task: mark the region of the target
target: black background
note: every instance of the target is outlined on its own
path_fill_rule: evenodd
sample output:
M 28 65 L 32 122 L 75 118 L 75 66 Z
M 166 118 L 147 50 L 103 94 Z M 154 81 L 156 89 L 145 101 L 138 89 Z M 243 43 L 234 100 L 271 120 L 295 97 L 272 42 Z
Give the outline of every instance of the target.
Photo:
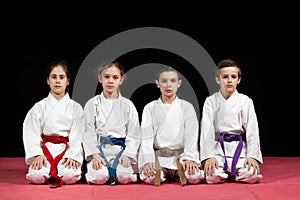
M 46 65 L 50 62 L 57 59 L 64 59 L 68 61 L 72 74 L 72 84 L 79 68 L 88 53 L 104 40 L 125 30 L 142 27 L 163 27 L 178 31 L 196 40 L 209 54 L 215 63 L 224 58 L 230 58 L 236 60 L 242 68 L 243 76 L 242 81 L 237 90 L 247 95 L 253 99 L 259 122 L 261 145 L 263 156 L 300 156 L 299 145 L 298 116 L 298 86 L 299 50 L 296 17 L 293 12 L 285 7 L 274 9 L 257 6 L 239 8 L 223 7 L 217 10 L 210 7 L 206 9 L 201 7 L 191 10 L 183 8 L 180 12 L 169 9 L 159 11 L 155 10 L 145 13 L 139 9 L 134 12 L 126 10 L 117 10 L 113 7 L 100 7 L 92 11 L 83 7 L 71 13 L 71 6 L 63 9 L 59 5 L 46 9 L 42 8 L 38 9 L 24 8 L 20 5 L 17 9 L 13 8 L 9 14 L 2 16 L 2 81 L 2 100 L 3 114 L 2 118 L 1 157 L 24 157 L 24 152 L 22 140 L 22 124 L 26 114 L 33 105 L 48 94 L 48 88 L 45 75 Z M 126 69 L 149 62 L 159 62 L 176 67 L 187 63 L 177 55 L 155 49 L 147 49 L 128 53 L 121 58 Z M 131 98 L 140 112 L 144 104 L 156 95 L 156 91 L 152 85 L 147 85 L 140 88 Z M 199 93 L 198 99 L 201 105 L 208 93 L 200 82 L 194 81 L 193 86 Z M 187 77 L 193 77 L 193 71 L 184 71 Z M 282 11 L 288 14 L 283 16 Z M 212 12 L 202 13 L 209 10 Z M 72 97 L 72 87 L 70 93 Z

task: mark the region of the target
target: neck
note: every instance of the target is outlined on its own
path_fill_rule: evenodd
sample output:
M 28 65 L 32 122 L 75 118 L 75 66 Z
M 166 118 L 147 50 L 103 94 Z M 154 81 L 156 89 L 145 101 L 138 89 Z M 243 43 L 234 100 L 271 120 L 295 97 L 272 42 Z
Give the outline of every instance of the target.
M 230 98 L 234 92 L 230 92 L 229 94 L 229 92 L 225 92 L 221 91 L 222 96 L 226 99 L 226 100 Z
M 55 98 L 57 101 L 61 100 L 65 95 L 65 93 L 61 93 L 57 94 L 58 93 L 51 92 L 51 93 Z
M 114 93 L 111 93 L 103 92 L 104 97 L 107 99 L 117 99 L 119 95 L 119 93 L 118 92 Z
M 169 97 L 165 96 L 161 96 L 161 99 L 164 104 L 172 104 L 176 98 L 176 96 L 174 95 Z

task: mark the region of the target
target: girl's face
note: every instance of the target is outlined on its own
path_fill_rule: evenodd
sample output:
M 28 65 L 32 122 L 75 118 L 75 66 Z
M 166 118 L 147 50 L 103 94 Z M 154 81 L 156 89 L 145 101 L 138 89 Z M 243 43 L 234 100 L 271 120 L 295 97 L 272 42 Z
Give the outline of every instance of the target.
M 158 88 L 160 88 L 161 93 L 163 97 L 168 97 L 168 98 L 177 96 L 176 95 L 177 90 L 180 86 L 181 82 L 182 81 L 178 79 L 178 74 L 174 71 L 165 71 L 167 72 L 162 72 L 159 77 L 159 80 L 155 80 L 155 82 Z
M 99 77 L 99 82 L 102 84 L 103 90 L 105 97 L 107 97 L 113 95 L 115 99 L 117 97 L 118 93 L 119 86 L 123 83 L 123 79 L 124 79 L 121 75 L 119 68 L 117 68 L 114 64 L 103 71 Z
M 63 67 L 59 66 L 53 68 L 48 78 L 47 79 L 47 83 L 50 87 L 51 93 L 57 98 L 58 96 L 58 99 L 64 96 L 65 94 L 66 88 L 69 84 L 69 80 L 67 76 L 65 71 L 64 71 Z
M 217 84 L 219 84 L 221 92 L 226 100 L 227 99 L 236 91 L 236 89 L 238 84 L 240 83 L 241 79 L 238 74 L 239 70 L 237 67 L 225 67 L 221 69 L 220 70 L 220 74 L 216 79 Z

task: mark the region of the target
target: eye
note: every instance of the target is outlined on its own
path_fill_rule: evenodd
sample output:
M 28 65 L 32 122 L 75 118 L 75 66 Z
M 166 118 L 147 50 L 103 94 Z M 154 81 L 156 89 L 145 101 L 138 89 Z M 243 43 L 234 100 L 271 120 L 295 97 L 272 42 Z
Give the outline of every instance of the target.
M 177 81 L 177 79 L 173 78 L 175 79 L 171 79 L 172 84 L 173 83 L 176 83 Z
M 224 79 L 228 78 L 228 75 L 223 75 L 222 78 Z
M 159 82 L 164 83 L 168 82 L 167 81 L 166 79 L 160 79 Z

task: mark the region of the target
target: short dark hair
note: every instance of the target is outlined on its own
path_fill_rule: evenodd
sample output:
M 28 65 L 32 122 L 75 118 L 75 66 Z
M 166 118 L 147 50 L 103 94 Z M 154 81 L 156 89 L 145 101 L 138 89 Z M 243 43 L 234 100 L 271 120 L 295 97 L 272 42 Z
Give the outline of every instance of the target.
M 215 76 L 219 76 L 220 72 L 221 69 L 227 67 L 237 67 L 239 70 L 238 74 L 240 78 L 242 75 L 241 69 L 240 67 L 237 63 L 236 61 L 229 59 L 224 59 L 220 61 L 217 65 L 216 71 L 215 72 Z

